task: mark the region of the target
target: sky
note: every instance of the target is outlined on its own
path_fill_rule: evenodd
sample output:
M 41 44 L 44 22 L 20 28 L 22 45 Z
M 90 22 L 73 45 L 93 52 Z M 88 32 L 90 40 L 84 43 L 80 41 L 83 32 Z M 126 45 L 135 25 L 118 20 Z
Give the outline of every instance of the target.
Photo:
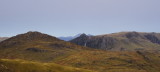
M 83 33 L 95 35 L 105 34 L 118 32 L 127 31 L 148 32 L 160 32 L 160 0 L 0 0 L 0 35 L 1 37 L 10 36 L 8 37 L 13 36 L 30 31 L 37 31 L 48 34 L 54 36 L 69 36 L 74 35 L 79 33 Z

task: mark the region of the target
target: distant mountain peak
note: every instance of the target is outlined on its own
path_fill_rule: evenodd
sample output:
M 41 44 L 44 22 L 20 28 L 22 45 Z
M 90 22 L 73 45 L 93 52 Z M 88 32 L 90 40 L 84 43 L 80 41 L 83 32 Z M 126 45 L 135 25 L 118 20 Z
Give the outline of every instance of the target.
M 89 35 L 87 35 L 84 33 L 83 33 L 78 37 L 87 37 Z
M 82 37 L 83 35 L 85 37 L 90 36 L 94 36 L 90 34 L 80 33 L 74 36 L 61 37 L 57 37 L 62 40 L 69 41 L 78 37 Z

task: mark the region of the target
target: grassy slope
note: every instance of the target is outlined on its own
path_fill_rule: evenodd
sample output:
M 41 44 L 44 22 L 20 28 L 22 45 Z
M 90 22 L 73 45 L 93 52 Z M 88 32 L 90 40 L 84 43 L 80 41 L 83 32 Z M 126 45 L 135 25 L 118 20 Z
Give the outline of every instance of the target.
M 0 58 L 6 58 L 15 59 L 20 58 L 18 59 L 32 60 L 46 62 L 50 61 L 56 58 L 62 57 L 66 57 L 79 51 L 84 49 L 86 48 L 73 44 L 72 44 L 68 42 L 63 41 L 51 36 L 37 32 L 29 32 L 27 33 L 18 35 L 14 37 L 9 38 L 9 39 L 4 41 L 0 43 Z M 39 51 L 32 50 L 28 50 L 26 49 L 31 49 L 29 48 L 34 49 L 38 50 Z
M 121 51 L 123 52 L 113 51 L 108 51 L 89 49 L 84 49 L 78 46 L 74 48 L 61 48 L 61 47 L 57 49 L 49 46 L 47 45 L 54 44 L 52 41 L 52 43 L 48 42 L 42 42 L 44 43 L 37 41 L 39 42 L 25 43 L 24 45 L 20 45 L 15 47 L 7 48 L 0 50 L 0 56 L 1 58 L 16 59 L 20 59 L 32 61 L 44 62 L 51 62 L 62 65 L 69 66 L 73 67 L 86 69 L 101 72 L 107 72 L 105 71 L 112 72 L 159 72 L 160 63 L 157 61 L 160 61 L 160 57 L 158 57 L 158 52 L 156 55 L 151 53 L 145 53 L 145 56 L 149 57 L 150 60 L 146 60 L 143 55 L 141 55 L 135 52 L 129 52 Z M 47 52 L 38 52 L 26 51 L 26 48 L 30 48 L 32 47 L 48 50 Z M 66 44 L 67 45 L 71 43 Z M 157 67 L 159 68 L 156 68 Z
M 27 42 L 23 44 L 21 44 L 7 48 L 4 48 L 0 50 L 0 58 L 5 58 L 16 59 L 18 58 L 28 60 L 34 60 L 38 61 L 47 62 L 52 60 L 56 58 L 62 57 L 66 57 L 77 52 L 83 50 L 81 49 L 82 47 L 75 45 L 70 44 L 72 45 L 69 44 L 71 43 L 66 43 L 62 41 L 54 42 L 46 42 L 42 41 L 44 42 L 38 41 L 33 41 L 31 42 Z M 39 52 L 29 51 L 25 50 L 29 48 L 35 48 L 37 49 L 44 50 L 44 52 Z M 60 45 L 63 47 L 56 47 L 50 45 L 55 45 L 53 44 Z M 69 46 L 67 47 L 72 46 L 69 48 L 65 48 L 65 47 Z M 64 45 L 64 47 L 62 46 Z
M 139 54 L 136 52 L 118 52 L 104 51 L 100 51 L 96 50 L 94 51 L 86 51 L 80 52 L 74 55 L 72 55 L 69 57 L 65 58 L 61 60 L 53 61 L 56 63 L 63 65 L 67 65 L 81 68 L 93 70 L 101 72 L 159 72 L 160 70 L 160 62 L 157 61 L 160 61 L 160 57 L 158 57 L 158 54 L 149 53 L 141 52 L 143 54 Z
M 17 60 L 4 59 L 0 59 L 0 72 L 91 72 L 91 71 L 83 69 L 70 67 L 63 66 L 52 63 L 44 63 L 34 62 L 21 60 L 17 59 Z
M 52 63 L 54 63 L 65 66 L 60 68 L 64 68 L 68 66 L 71 67 L 85 69 L 93 71 L 102 72 L 159 72 L 160 70 L 160 55 L 159 53 L 145 52 L 118 52 L 117 50 L 117 52 L 97 50 L 84 50 L 77 52 L 68 56 L 55 57 L 55 58 L 48 63 L 46 63 L 46 60 L 44 56 L 44 59 L 35 59 L 34 62 L 29 61 L 17 60 L 10 60 L 2 59 L 0 60 L 0 64 L 7 64 L 12 65 L 7 69 L 13 69 L 18 70 L 20 69 L 19 67 L 24 67 L 16 64 L 24 64 L 25 67 L 23 68 L 25 69 L 30 70 L 37 68 L 43 71 L 43 72 L 47 71 L 47 69 L 45 67 L 49 68 L 46 65 L 52 66 Z M 24 62 L 31 63 L 31 64 L 28 65 L 33 65 L 33 67 L 30 68 L 30 67 L 25 66 Z M 19 72 L 23 72 L 25 71 L 19 71 Z M 30 72 L 31 71 L 27 71 L 25 72 Z M 36 63 L 34 65 L 32 63 Z M 36 71 L 39 72 L 41 71 Z M 59 71 L 62 72 L 64 71 Z M 21 59 L 20 57 L 19 59 Z M 44 68 L 44 71 L 43 70 Z

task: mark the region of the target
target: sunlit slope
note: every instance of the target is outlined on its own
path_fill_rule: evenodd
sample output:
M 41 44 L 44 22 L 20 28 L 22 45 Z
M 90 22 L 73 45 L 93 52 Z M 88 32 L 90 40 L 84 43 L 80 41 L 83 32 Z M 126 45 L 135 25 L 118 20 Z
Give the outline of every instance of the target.
M 77 52 L 82 51 L 80 50 L 84 50 L 87 48 L 79 46 L 71 43 L 60 40 L 52 36 L 45 34 L 43 34 L 39 32 L 29 32 L 27 33 L 18 35 L 10 38 L 0 43 L 0 58 L 5 58 L 16 59 L 18 58 L 28 60 L 33 60 L 42 61 L 44 62 L 51 61 L 56 58 L 66 57 Z
M 35 62 L 22 60 L 16 59 L 17 60 L 5 59 L 0 59 L 0 72 L 94 72 L 92 71 L 91 71 L 83 69 L 78 68 L 70 67 L 59 65 L 52 63 L 45 63 Z
M 81 68 L 93 70 L 101 72 L 159 72 L 160 70 L 160 55 L 159 53 L 147 52 L 138 52 L 140 51 L 134 52 L 129 52 L 107 51 L 94 50 L 92 51 L 86 51 L 80 52 L 63 59 L 54 61 L 54 62 L 59 64 L 72 66 Z

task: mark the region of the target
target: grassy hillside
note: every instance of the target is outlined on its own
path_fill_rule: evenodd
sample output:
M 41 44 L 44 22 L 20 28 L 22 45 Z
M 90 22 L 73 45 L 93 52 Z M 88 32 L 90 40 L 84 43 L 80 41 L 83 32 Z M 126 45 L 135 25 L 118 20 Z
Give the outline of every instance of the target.
M 0 59 L 0 72 L 91 72 L 91 71 L 83 69 L 70 67 L 63 66 L 52 63 L 45 63 L 35 62 L 27 61 L 16 59 L 17 60 L 5 59 Z
M 28 60 L 33 60 L 47 62 L 52 60 L 56 58 L 66 57 L 77 52 L 82 51 L 80 50 L 84 50 L 87 48 L 83 47 L 67 42 L 63 41 L 51 36 L 37 32 L 29 32 L 27 33 L 18 35 L 14 37 L 12 37 L 0 43 L 0 58 L 5 58 L 16 59 L 18 58 Z
M 3 64 L 9 64 L 9 67 L 6 65 L 8 68 L 6 69 L 13 70 L 11 69 L 15 70 L 12 72 L 23 72 L 25 71 L 20 71 L 18 70 L 22 68 L 21 67 L 23 67 L 22 70 L 26 70 L 26 72 L 32 72 L 30 71 L 35 70 L 34 72 L 41 72 L 41 71 L 46 72 L 50 72 L 47 70 L 54 69 L 55 66 L 54 65 L 54 63 L 56 63 L 55 65 L 57 66 L 66 66 L 64 67 L 59 68 L 62 69 L 67 72 L 70 72 L 67 69 L 71 67 L 71 72 L 72 70 L 75 71 L 72 68 L 79 68 L 83 70 L 84 69 L 99 72 L 159 72 L 160 70 L 160 55 L 159 53 L 145 52 L 117 52 L 111 51 L 93 50 L 83 50 L 85 51 L 80 51 L 76 53 L 70 55 L 66 57 L 60 56 L 62 57 L 56 57 L 48 63 L 49 62 L 44 62 L 42 58 L 42 60 L 40 59 L 36 61 L 34 59 L 34 62 L 30 61 L 28 61 L 18 60 L 21 59 L 21 58 L 13 60 L 7 59 L 1 59 L 0 62 L 1 66 L 5 65 Z M 27 65 L 23 63 L 30 63 L 32 64 Z M 45 67 L 46 67 L 51 69 L 46 69 Z M 60 71 L 58 72 L 62 72 L 64 71 Z M 59 65 L 56 65 L 57 63 Z M 45 65 L 49 65 L 49 67 L 48 66 Z M 51 68 L 50 67 L 54 67 L 53 68 Z M 86 71 L 81 71 L 84 72 Z M 22 64 L 22 66 L 20 65 Z M 39 69 L 37 70 L 35 69 Z M 52 70 L 50 71 L 52 72 Z M 78 72 L 77 70 L 76 72 Z M 27 67 L 28 66 L 30 67 Z M 39 70 L 40 69 L 40 71 Z
M 156 53 L 148 52 L 129 52 L 107 51 L 94 50 L 92 51 L 86 51 L 80 52 L 63 59 L 54 61 L 55 63 L 63 65 L 67 65 L 77 67 L 86 69 L 93 70 L 100 72 L 159 72 L 160 70 L 160 54 Z

